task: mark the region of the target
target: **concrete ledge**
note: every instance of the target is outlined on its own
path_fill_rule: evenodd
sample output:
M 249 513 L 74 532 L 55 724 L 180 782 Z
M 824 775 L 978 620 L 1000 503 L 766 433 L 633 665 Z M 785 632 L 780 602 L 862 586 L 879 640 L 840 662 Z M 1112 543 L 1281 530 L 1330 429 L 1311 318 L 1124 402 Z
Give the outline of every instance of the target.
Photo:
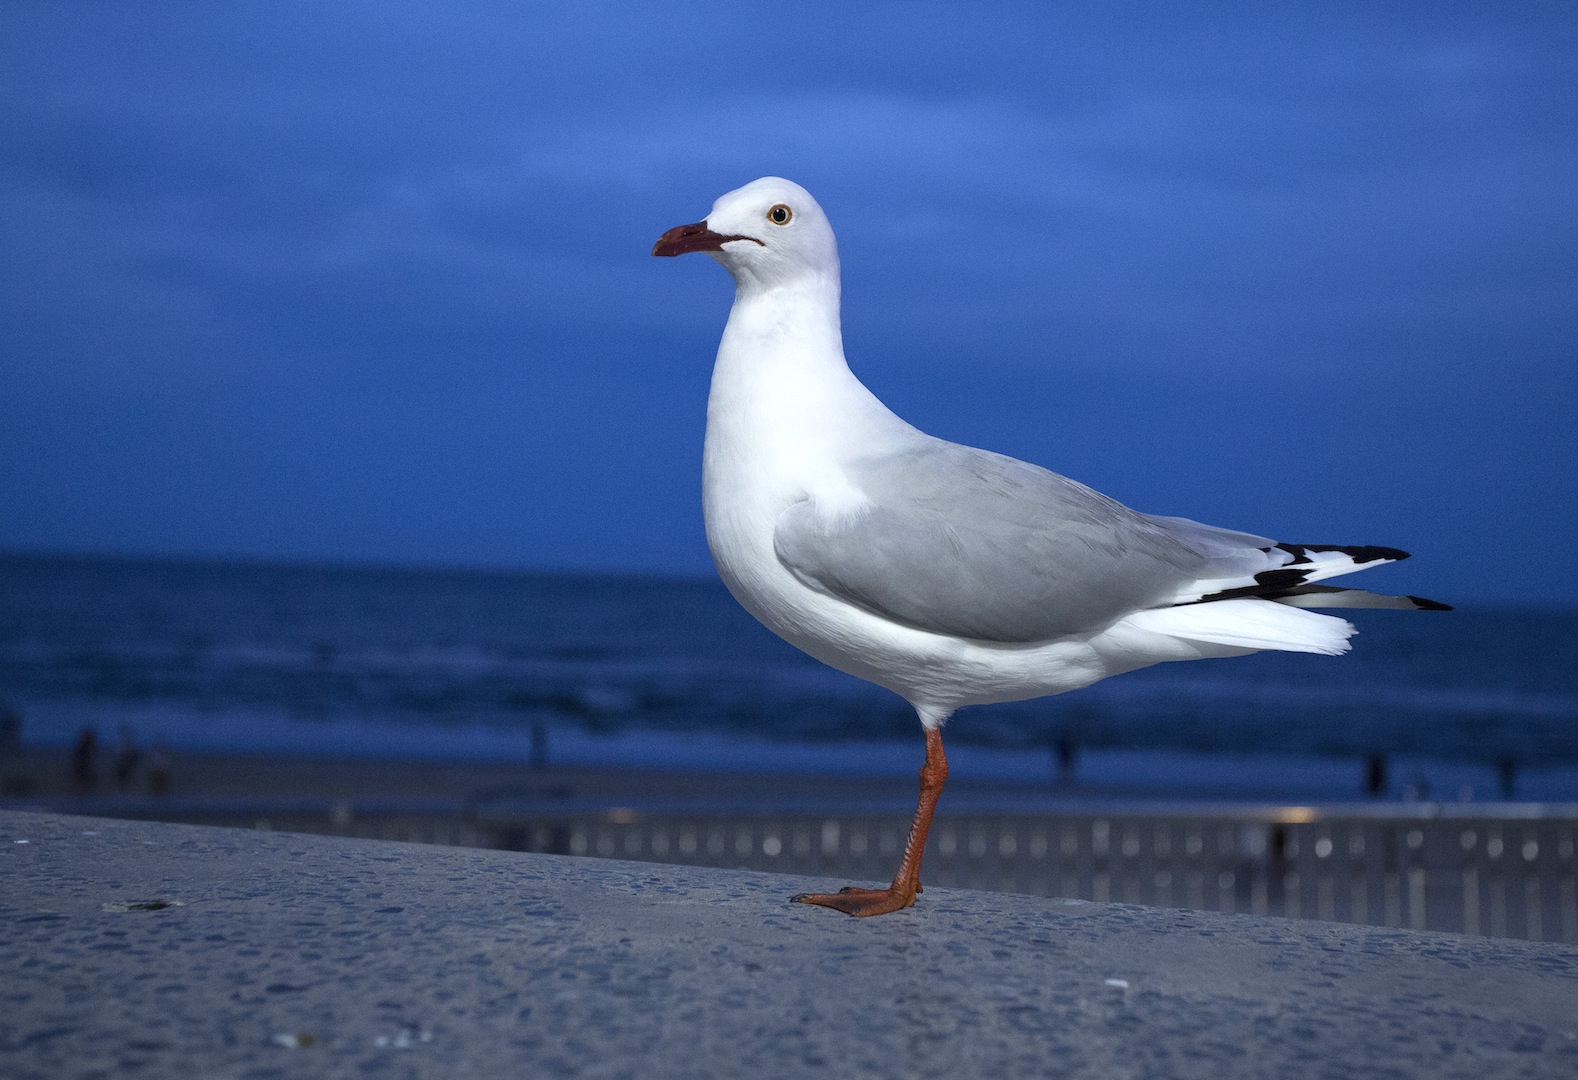
M 0 811 L 0 1075 L 19 1078 L 120 1076 L 261 1077 L 802 1077 L 821 1070 L 847 1077 L 1104 1075 L 1190 1077 L 1313 1075 L 1456 1077 L 1578 1075 L 1578 947 L 930 889 L 912 912 L 864 922 L 786 903 L 788 894 L 821 883 L 767 874 Z

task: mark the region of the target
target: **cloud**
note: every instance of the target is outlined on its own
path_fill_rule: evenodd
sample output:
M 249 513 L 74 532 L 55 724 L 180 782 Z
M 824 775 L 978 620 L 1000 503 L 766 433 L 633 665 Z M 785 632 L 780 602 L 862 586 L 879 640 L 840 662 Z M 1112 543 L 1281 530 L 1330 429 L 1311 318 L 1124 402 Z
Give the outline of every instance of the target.
M 793 176 L 814 190 L 838 226 L 846 271 L 845 327 L 856 368 L 907 414 L 959 438 L 1090 468 L 1138 492 L 1171 478 L 1187 500 L 1291 513 L 1299 493 L 1267 506 L 1267 475 L 1251 462 L 1178 482 L 1164 455 L 1205 415 L 1230 458 L 1234 425 L 1250 440 L 1289 431 L 1339 473 L 1341 446 L 1371 443 L 1387 399 L 1414 395 L 1422 420 L 1391 441 L 1398 489 L 1418 478 L 1438 505 L 1496 505 L 1521 475 L 1464 454 L 1461 433 L 1506 442 L 1497 461 L 1525 459 L 1565 498 L 1578 464 L 1548 436 L 1574 420 L 1569 371 L 1578 335 L 1578 222 L 1565 197 L 1578 179 L 1578 72 L 1571 14 L 1490 5 L 1444 13 L 1362 6 L 1217 14 L 1155 3 L 1097 8 L 702 4 L 657 16 L 648 5 L 389 4 L 356 6 L 8 5 L 0 38 L 0 351 L 0 394 L 12 408 L 0 462 L 49 461 L 32 479 L 0 468 L 1 546 L 128 543 L 220 551 L 292 506 L 293 491 L 320 492 L 297 529 L 277 532 L 278 552 L 460 559 L 507 518 L 444 493 L 530 489 L 514 532 L 562 537 L 551 547 L 487 547 L 487 557 L 550 565 L 569 556 L 626 565 L 636 537 L 686 536 L 642 565 L 700 567 L 691 487 L 706 368 L 730 295 L 718 267 L 646 256 L 659 231 L 703 214 L 718 193 L 766 172 Z M 367 471 L 382 454 L 453 524 L 447 538 L 384 516 L 402 488 Z M 1134 409 L 1131 442 L 1102 447 L 1096 436 Z M 517 442 L 520 461 L 550 464 L 522 481 L 506 464 Z M 1475 544 L 1515 543 L 1486 515 Z M 593 475 L 612 500 L 589 508 L 581 496 Z M 202 500 L 226 490 L 227 518 L 217 524 Z M 1293 399 L 1309 411 L 1269 421 Z

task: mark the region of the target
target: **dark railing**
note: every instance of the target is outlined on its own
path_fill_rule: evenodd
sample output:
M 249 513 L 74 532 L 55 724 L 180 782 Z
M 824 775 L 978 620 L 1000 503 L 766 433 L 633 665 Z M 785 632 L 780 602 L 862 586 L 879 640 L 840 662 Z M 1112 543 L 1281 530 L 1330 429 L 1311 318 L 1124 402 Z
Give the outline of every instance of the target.
M 939 821 L 926 852 L 924 879 L 936 885 L 1064 897 L 1578 943 L 1578 815 L 1545 816 L 1523 809 L 1504 816 L 1383 814 L 1294 809 L 1028 814 L 965 813 Z M 891 876 L 905 837 L 907 818 L 890 814 L 676 816 L 614 809 L 596 817 L 482 819 L 500 830 L 503 847 L 876 881 Z
M 927 884 L 1028 894 L 1578 943 L 1578 805 L 1418 803 L 1320 807 L 1256 807 L 1234 804 L 1114 805 L 1096 810 L 998 811 L 974 808 L 940 814 L 927 847 L 923 878 Z M 892 875 L 908 828 L 908 815 L 885 808 L 668 804 L 625 806 L 573 801 L 458 805 L 210 803 L 124 809 L 128 816 L 538 852 L 770 871 L 809 877 L 876 882 Z

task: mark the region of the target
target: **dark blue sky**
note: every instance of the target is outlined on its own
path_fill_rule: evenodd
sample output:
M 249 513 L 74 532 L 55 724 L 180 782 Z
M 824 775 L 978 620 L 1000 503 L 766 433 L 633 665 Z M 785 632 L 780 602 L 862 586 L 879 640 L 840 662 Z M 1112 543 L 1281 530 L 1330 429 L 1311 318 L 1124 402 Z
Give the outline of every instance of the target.
M 705 573 L 698 464 L 707 379 L 733 286 L 709 259 L 650 259 L 659 232 L 703 216 L 716 195 L 765 173 L 798 179 L 821 199 L 842 239 L 847 349 L 857 373 L 898 412 L 935 434 L 1030 458 L 1140 507 L 1307 542 L 1392 544 L 1415 551 L 1413 562 L 1369 576 L 1371 586 L 1467 602 L 1578 603 L 1571 561 L 1578 530 L 1578 12 L 1571 4 L 1244 6 L 1152 5 L 688 5 L 680 16 L 649 4 L 384 3 L 357 6 L 5 3 L 0 23 L 0 548 Z

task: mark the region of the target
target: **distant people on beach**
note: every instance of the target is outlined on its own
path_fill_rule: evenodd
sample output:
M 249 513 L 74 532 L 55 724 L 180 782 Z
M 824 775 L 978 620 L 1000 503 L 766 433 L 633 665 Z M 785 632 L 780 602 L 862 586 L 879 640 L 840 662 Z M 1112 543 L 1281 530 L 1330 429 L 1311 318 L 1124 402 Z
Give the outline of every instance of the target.
M 22 719 L 20 712 L 8 703 L 0 701 L 0 758 L 11 757 L 19 752 Z
M 1365 776 L 1365 793 L 1372 798 L 1379 798 L 1385 796 L 1388 787 L 1387 764 L 1385 756 L 1380 754 L 1372 754 L 1367 758 Z
M 1071 783 L 1074 779 L 1077 760 L 1078 747 L 1072 735 L 1065 732 L 1058 735 L 1054 743 L 1054 750 L 1057 763 L 1058 781 L 1062 783 Z
M 0 795 L 13 796 L 26 795 L 32 788 L 31 778 L 18 771 L 13 771 L 14 764 L 20 764 L 22 719 L 20 712 L 7 702 L 0 702 Z
M 129 724 L 121 724 L 119 731 L 119 737 L 114 760 L 113 772 L 117 790 L 125 791 L 132 785 L 142 758 L 142 752 L 136 741 L 134 728 Z
M 172 782 L 173 757 L 169 743 L 161 738 L 153 744 L 148 756 L 146 775 L 148 793 L 155 796 L 162 796 L 170 793 Z
M 97 771 L 98 737 L 95 728 L 90 725 L 82 728 L 74 745 L 71 762 L 72 780 L 73 791 L 77 794 L 88 794 L 96 788 L 98 776 Z
M 1504 800 L 1512 800 L 1516 794 L 1517 770 L 1517 762 L 1513 757 L 1507 755 L 1499 758 L 1496 765 L 1498 784 L 1501 796 Z

